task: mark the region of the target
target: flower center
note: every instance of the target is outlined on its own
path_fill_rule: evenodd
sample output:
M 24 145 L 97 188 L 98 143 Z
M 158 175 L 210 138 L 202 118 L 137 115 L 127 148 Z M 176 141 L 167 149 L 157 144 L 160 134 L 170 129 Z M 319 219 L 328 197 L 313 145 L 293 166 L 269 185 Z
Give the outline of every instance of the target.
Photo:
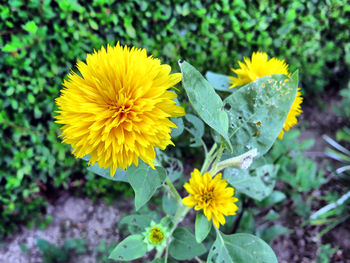
M 116 118 L 117 117 L 121 119 L 119 120 L 125 120 L 132 109 L 132 105 L 120 105 L 108 104 L 108 110 L 112 112 L 112 118 Z
M 213 199 L 213 195 L 212 192 L 208 192 L 204 194 L 203 193 L 202 200 L 203 202 L 207 204 L 208 203 Z
M 164 235 L 162 231 L 157 227 L 153 227 L 152 231 L 150 235 L 150 238 L 151 242 L 155 243 L 159 243 L 163 241 L 164 237 Z

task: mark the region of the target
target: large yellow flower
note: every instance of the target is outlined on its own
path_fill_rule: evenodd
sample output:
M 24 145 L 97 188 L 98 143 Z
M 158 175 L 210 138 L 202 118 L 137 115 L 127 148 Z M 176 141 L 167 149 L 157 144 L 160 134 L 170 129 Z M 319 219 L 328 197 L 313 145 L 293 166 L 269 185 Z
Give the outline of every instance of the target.
M 280 60 L 275 58 L 268 59 L 268 55 L 263 52 L 254 52 L 251 59 L 244 57 L 244 63 L 238 60 L 239 67 L 241 68 L 231 70 L 238 76 L 236 77 L 229 76 L 232 84 L 230 88 L 232 88 L 246 84 L 254 81 L 259 78 L 267 75 L 278 74 L 284 74 L 290 76 L 290 74 L 288 71 L 288 66 L 284 60 Z M 297 124 L 297 117 L 302 113 L 301 106 L 300 106 L 303 100 L 300 90 L 299 88 L 296 97 L 289 112 L 286 120 L 281 131 L 278 136 L 279 139 L 283 139 L 284 131 L 288 131 L 291 127 Z
M 107 50 L 103 47 L 98 51 L 87 55 L 86 62 L 78 61 L 77 67 L 81 74 L 71 72 L 68 76 L 68 81 L 64 81 L 60 97 L 56 99 L 58 110 L 57 123 L 63 124 L 62 131 L 63 142 L 72 145 L 76 159 L 90 154 L 89 165 L 97 162 L 101 168 L 109 168 L 112 177 L 117 168 L 125 169 L 132 164 L 138 165 L 138 157 L 154 168 L 155 151 L 154 146 L 164 150 L 169 144 L 173 144 L 170 136 L 171 128 L 177 126 L 167 118 L 185 115 L 184 109 L 171 100 L 177 97 L 175 93 L 168 90 L 181 80 L 181 73 L 170 74 L 171 68 L 168 64 L 161 64 L 160 60 L 147 55 L 146 50 L 124 47 L 118 44 L 114 47 L 107 46 Z
M 225 216 L 231 215 L 235 215 L 238 208 L 235 202 L 239 201 L 234 196 L 234 187 L 227 187 L 228 184 L 226 179 L 221 179 L 222 175 L 221 173 L 217 174 L 213 179 L 209 173 L 202 174 L 195 168 L 190 177 L 189 183 L 185 183 L 184 187 L 190 195 L 183 199 L 183 203 L 189 208 L 194 207 L 195 210 L 199 210 L 203 209 L 203 213 L 208 219 L 213 221 L 214 224 L 218 229 L 220 224 L 225 225 Z

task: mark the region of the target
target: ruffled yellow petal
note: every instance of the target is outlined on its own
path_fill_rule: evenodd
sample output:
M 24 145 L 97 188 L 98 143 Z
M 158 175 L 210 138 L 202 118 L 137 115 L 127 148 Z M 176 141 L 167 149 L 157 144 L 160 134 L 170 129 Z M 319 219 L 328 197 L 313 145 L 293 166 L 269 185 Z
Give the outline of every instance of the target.
M 220 224 L 224 225 L 226 221 L 224 216 L 234 215 L 238 209 L 237 205 L 234 203 L 238 201 L 238 199 L 232 196 L 234 195 L 234 187 L 227 187 L 228 184 L 226 179 L 222 179 L 222 174 L 220 173 L 213 178 L 209 173 L 202 174 L 195 168 L 191 175 L 191 177 L 188 183 L 185 183 L 184 187 L 190 195 L 183 199 L 183 203 L 188 207 L 192 207 L 196 210 L 203 210 L 204 215 L 206 216 L 208 220 L 212 220 L 214 225 L 219 228 Z
M 97 162 L 101 168 L 109 168 L 112 177 L 117 169 L 124 169 L 133 164 L 138 165 L 139 158 L 154 168 L 155 147 L 163 150 L 169 145 L 173 145 L 170 135 L 171 129 L 177 127 L 168 117 L 179 117 L 185 114 L 184 109 L 176 104 L 172 99 L 176 98 L 176 94 L 168 90 L 181 80 L 181 73 L 170 74 L 171 69 L 169 65 L 161 65 L 160 60 L 147 55 L 146 49 L 122 47 L 119 43 L 113 47 L 108 45 L 106 49 L 102 47 L 99 51 L 87 55 L 86 62 L 78 61 L 77 66 L 80 73 L 71 72 L 63 83 L 60 97 L 56 99 L 58 108 L 56 122 L 61 124 L 63 142 L 71 145 L 76 158 L 80 158 L 86 155 L 90 155 L 90 164 Z

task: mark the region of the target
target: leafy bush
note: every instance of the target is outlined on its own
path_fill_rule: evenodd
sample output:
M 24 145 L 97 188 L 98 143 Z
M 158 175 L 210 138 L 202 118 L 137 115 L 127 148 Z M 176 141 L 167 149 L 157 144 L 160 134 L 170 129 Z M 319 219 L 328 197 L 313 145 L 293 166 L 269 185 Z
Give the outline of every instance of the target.
M 57 125 L 53 123 L 54 100 L 58 95 L 58 90 L 65 75 L 76 61 L 76 58 L 84 59 L 85 53 L 89 53 L 103 45 L 120 41 L 125 44 L 131 44 L 144 47 L 164 61 L 174 65 L 179 56 L 186 57 L 202 71 L 211 70 L 217 72 L 228 73 L 235 60 L 256 50 L 265 50 L 271 54 L 285 57 L 289 63 L 302 72 L 302 85 L 308 93 L 319 93 L 328 82 L 347 75 L 343 74 L 349 65 L 349 4 L 345 1 L 321 1 L 316 3 L 308 1 L 292 1 L 253 3 L 248 5 L 243 1 L 224 1 L 220 3 L 209 1 L 131 1 L 115 4 L 111 1 L 99 0 L 85 2 L 74 0 L 50 1 L 28 1 L 14 0 L 0 6 L 0 53 L 0 81 L 2 85 L 0 92 L 0 182 L 1 198 L 0 235 L 9 231 L 19 222 L 34 218 L 40 214 L 38 208 L 44 206 L 45 202 L 39 195 L 39 191 L 45 191 L 45 185 L 68 188 L 76 179 L 84 176 L 87 172 L 71 155 L 67 146 L 59 143 L 56 137 L 59 133 Z
M 38 248 L 43 255 L 44 262 L 47 263 L 52 263 L 65 262 L 69 259 L 72 254 L 78 254 L 86 252 L 86 241 L 83 239 L 67 239 L 64 243 L 62 247 L 59 247 L 43 239 L 36 239 L 36 244 Z
M 342 97 L 342 99 L 339 106 L 335 108 L 335 110 L 336 114 L 345 118 L 346 118 L 349 123 L 350 123 L 350 80 L 346 88 L 342 89 L 339 93 Z

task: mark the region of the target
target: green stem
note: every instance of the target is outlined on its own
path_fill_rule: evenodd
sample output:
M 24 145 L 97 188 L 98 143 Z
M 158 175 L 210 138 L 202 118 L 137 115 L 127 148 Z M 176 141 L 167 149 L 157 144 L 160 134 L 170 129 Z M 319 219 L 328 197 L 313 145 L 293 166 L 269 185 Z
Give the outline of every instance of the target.
M 227 167 L 236 167 L 242 169 L 247 169 L 252 164 L 253 158 L 257 156 L 258 152 L 257 153 L 257 149 L 253 149 L 239 156 L 234 157 L 223 161 L 218 163 L 214 167 L 214 164 L 211 170 L 212 174 L 214 175 Z
M 169 187 L 165 189 L 171 190 L 169 191 L 172 193 L 176 200 L 178 205 L 178 208 L 173 219 L 173 226 L 170 230 L 168 239 L 167 240 L 167 245 L 165 253 L 165 262 L 167 262 L 168 246 L 170 242 L 170 238 L 180 222 L 184 219 L 189 210 L 186 206 L 182 204 L 182 199 L 175 187 L 168 177 L 166 177 L 165 181 L 168 186 Z M 156 258 L 160 258 L 164 251 L 164 248 L 162 251 L 158 251 L 155 257 Z
M 217 145 L 215 142 L 214 144 L 209 152 L 206 156 L 202 167 L 201 170 L 201 174 L 205 173 L 212 162 L 216 155 L 215 151 L 217 147 Z
M 182 205 L 182 199 L 178 192 L 171 181 L 170 180 L 168 176 L 167 176 L 165 180 L 165 181 L 174 197 L 176 199 L 177 203 Z
M 214 162 L 209 173 L 213 176 L 217 173 L 216 170 L 217 170 L 217 166 L 221 158 L 222 154 L 224 150 L 224 148 L 223 144 L 221 144 L 219 149 L 218 150 L 215 161 Z
M 164 263 L 167 263 L 168 257 L 169 243 L 169 238 L 167 241 L 166 251 L 165 249 Z
M 169 236 L 167 240 L 167 241 L 166 256 L 167 254 L 168 244 L 170 243 L 170 239 L 173 233 L 177 227 L 179 223 L 183 220 L 187 213 L 188 213 L 189 209 L 181 203 L 180 205 L 179 203 L 179 207 L 174 217 L 174 221 L 173 219 L 174 224 L 172 228 L 170 229 Z M 163 253 L 164 249 L 162 250 L 157 252 L 155 258 L 160 258 Z
M 204 261 L 202 261 L 199 257 L 195 257 L 195 260 L 196 258 L 197 262 L 202 263 L 204 263 Z

